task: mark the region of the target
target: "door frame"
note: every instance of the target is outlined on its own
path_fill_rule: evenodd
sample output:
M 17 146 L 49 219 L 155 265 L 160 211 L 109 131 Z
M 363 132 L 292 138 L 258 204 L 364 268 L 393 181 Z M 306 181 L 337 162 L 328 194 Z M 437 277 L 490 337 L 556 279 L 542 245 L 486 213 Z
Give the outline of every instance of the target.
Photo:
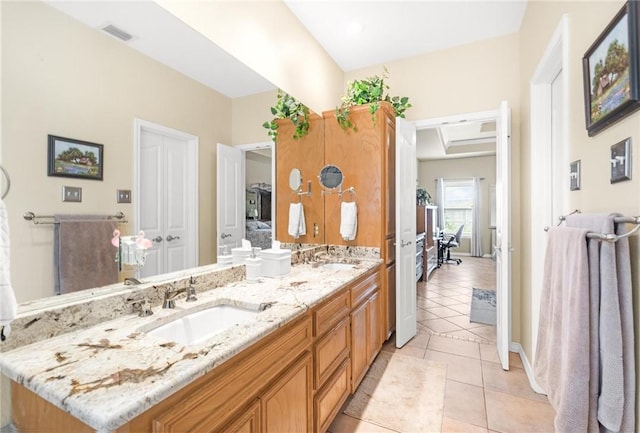
M 271 182 L 272 188 L 271 203 L 272 239 L 275 240 L 276 226 L 276 199 L 277 201 L 275 184 L 276 174 L 276 147 L 274 141 L 268 141 L 264 142 L 259 142 L 243 144 L 235 146 L 239 149 L 243 150 L 245 154 L 245 163 L 246 161 L 246 152 L 249 151 L 258 150 L 267 148 L 271 148 Z
M 189 223 L 192 228 L 189 241 L 191 251 L 189 252 L 194 258 L 195 265 L 198 266 L 199 262 L 199 176 L 198 168 L 199 164 L 199 137 L 188 133 L 138 118 L 134 118 L 133 131 L 134 150 L 133 161 L 133 179 L 132 202 L 134 209 L 134 233 L 140 232 L 140 215 L 141 213 L 139 197 L 141 186 L 141 181 L 140 177 L 141 173 L 140 165 L 141 159 L 140 152 L 142 131 L 146 130 L 166 136 L 173 137 L 187 142 L 188 150 L 188 171 L 193 174 L 186 180 L 190 185 L 187 196 L 185 200 L 193 211 L 191 214 Z M 139 270 L 136 270 L 136 274 L 139 274 Z
M 535 361 L 539 321 L 539 313 L 546 242 L 544 227 L 554 225 L 558 215 L 567 213 L 568 195 L 568 182 L 562 182 L 564 170 L 568 165 L 567 154 L 569 115 L 569 65 L 568 16 L 564 13 L 543 54 L 530 82 L 531 109 L 530 122 L 530 159 L 531 163 L 530 176 L 531 192 L 530 196 L 531 246 L 530 253 L 531 285 L 531 301 L 530 305 L 531 323 L 531 351 L 530 356 L 531 366 Z M 551 86 L 557 76 L 562 70 L 562 118 L 561 149 L 552 148 Z M 538 392 L 544 392 L 534 379 L 533 374 L 528 374 L 532 388 Z M 553 202 L 553 189 L 563 191 L 558 204 Z M 559 169 L 552 172 L 553 165 Z
M 500 109 L 496 109 L 492 110 L 459 114 L 448 116 L 419 120 L 414 122 L 417 131 L 424 129 L 436 127 L 445 124 L 450 124 L 461 123 L 471 121 L 480 121 L 491 120 L 496 121 L 497 126 L 500 115 Z M 512 331 L 512 306 L 510 301 L 507 306 L 508 314 L 507 312 L 508 318 L 506 325 L 507 327 L 506 331 L 511 339 Z M 512 299 L 512 289 L 511 284 L 505 289 L 508 290 L 507 299 Z M 511 161 L 508 160 L 509 170 L 511 169 Z M 511 227 L 511 220 L 506 223 Z M 509 269 L 509 272 L 512 276 L 512 269 Z M 510 260 L 509 267 L 513 266 Z M 508 350 L 513 349 L 509 346 Z M 497 135 L 500 131 L 496 131 Z M 496 278 L 500 278 L 497 274 Z M 511 342 L 510 346 L 514 346 Z

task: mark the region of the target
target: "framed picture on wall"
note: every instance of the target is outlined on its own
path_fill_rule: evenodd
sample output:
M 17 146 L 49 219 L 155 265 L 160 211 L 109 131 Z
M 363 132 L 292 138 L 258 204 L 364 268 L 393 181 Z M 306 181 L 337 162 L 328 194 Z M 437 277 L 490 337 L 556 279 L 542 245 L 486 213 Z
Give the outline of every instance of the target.
M 586 126 L 589 136 L 593 136 L 605 128 L 619 121 L 640 108 L 639 91 L 640 84 L 639 65 L 640 50 L 638 33 L 640 17 L 640 8 L 637 1 L 629 0 L 587 51 L 583 58 L 583 71 Z
M 78 178 L 97 180 L 103 180 L 103 145 L 79 140 L 61 137 L 52 135 L 48 135 L 48 176 L 54 176 Z

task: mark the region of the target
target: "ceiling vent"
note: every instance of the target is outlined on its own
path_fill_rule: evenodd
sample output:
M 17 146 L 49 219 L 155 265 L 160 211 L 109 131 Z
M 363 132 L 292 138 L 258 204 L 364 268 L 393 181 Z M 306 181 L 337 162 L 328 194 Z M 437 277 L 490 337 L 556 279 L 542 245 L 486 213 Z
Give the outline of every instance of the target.
M 134 38 L 133 37 L 133 36 L 125 31 L 113 25 L 109 24 L 101 28 L 103 31 L 119 39 L 124 42 L 127 42 Z

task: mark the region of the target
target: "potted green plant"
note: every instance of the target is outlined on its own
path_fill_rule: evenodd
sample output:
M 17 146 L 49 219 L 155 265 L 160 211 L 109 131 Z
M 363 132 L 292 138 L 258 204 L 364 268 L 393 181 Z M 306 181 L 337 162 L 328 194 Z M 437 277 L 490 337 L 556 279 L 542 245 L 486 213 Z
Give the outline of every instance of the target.
M 309 120 L 310 110 L 303 104 L 299 101 L 282 90 L 278 88 L 277 97 L 277 101 L 275 107 L 271 107 L 271 113 L 275 116 L 273 120 L 264 122 L 262 126 L 268 130 L 268 134 L 275 143 L 278 133 L 278 125 L 275 120 L 282 119 L 289 119 L 296 128 L 292 139 L 298 139 L 307 135 L 309 131 Z
M 431 196 L 426 189 L 420 186 L 418 186 L 416 192 L 416 201 L 418 206 L 427 206 L 425 205 L 431 204 Z
M 349 120 L 349 112 L 351 107 L 368 104 L 373 121 L 375 122 L 375 115 L 380 106 L 381 101 L 389 102 L 392 106 L 397 117 L 405 117 L 405 111 L 412 106 L 409 102 L 409 98 L 396 96 L 391 97 L 388 93 L 389 87 L 385 82 L 388 77 L 388 72 L 385 66 L 382 76 L 376 76 L 370 77 L 360 80 L 349 81 L 347 87 L 347 95 L 343 97 L 340 105 L 336 108 L 335 115 L 338 122 L 342 129 L 352 129 L 356 130 L 356 126 Z

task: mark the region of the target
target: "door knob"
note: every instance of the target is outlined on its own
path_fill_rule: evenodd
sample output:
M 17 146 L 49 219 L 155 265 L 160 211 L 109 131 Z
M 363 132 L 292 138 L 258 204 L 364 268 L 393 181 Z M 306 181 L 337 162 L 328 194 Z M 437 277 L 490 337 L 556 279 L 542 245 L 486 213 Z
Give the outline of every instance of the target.
M 180 236 L 178 236 L 168 235 L 166 238 L 167 241 L 170 242 L 174 240 L 176 240 L 180 239 Z
M 412 241 L 401 241 L 401 247 L 404 247 L 412 244 Z
M 233 235 L 229 233 L 223 233 L 222 232 L 221 237 L 223 240 L 228 237 L 230 237 Z
M 158 243 L 162 242 L 163 240 L 162 236 L 159 235 L 152 239 L 153 242 Z

